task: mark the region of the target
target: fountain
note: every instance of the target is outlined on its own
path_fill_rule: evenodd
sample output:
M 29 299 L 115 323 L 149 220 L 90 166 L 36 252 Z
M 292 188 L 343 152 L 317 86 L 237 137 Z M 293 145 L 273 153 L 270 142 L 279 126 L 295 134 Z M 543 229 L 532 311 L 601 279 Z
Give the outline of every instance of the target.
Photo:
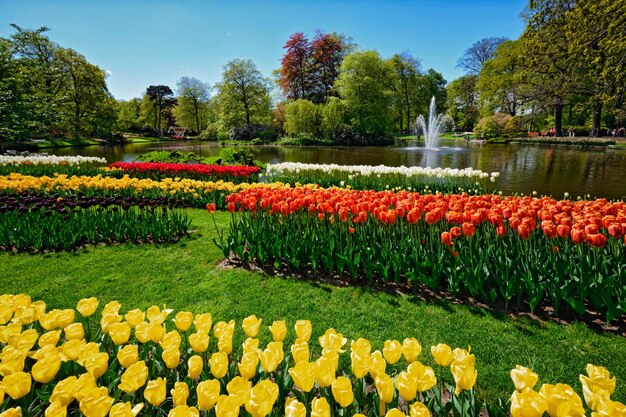
M 431 99 L 429 108 L 428 123 L 426 121 L 423 115 L 419 115 L 416 121 L 418 131 L 418 135 L 420 131 L 424 134 L 425 142 L 425 149 L 437 150 L 436 143 L 437 138 L 440 134 L 442 129 L 449 121 L 449 116 L 442 114 L 436 115 L 436 103 L 434 95 Z

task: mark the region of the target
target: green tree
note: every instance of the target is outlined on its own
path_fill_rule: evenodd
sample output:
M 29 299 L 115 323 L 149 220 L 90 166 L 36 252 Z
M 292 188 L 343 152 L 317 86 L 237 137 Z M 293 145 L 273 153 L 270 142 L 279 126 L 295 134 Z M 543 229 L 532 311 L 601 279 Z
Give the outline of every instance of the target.
M 164 111 L 172 108 L 175 104 L 174 94 L 170 87 L 165 85 L 150 85 L 146 91 L 146 96 L 152 101 L 156 117 L 156 122 L 155 129 L 158 135 L 162 137 L 162 120 Z
M 323 135 L 327 138 L 333 138 L 344 124 L 346 111 L 344 102 L 340 99 L 336 97 L 330 97 L 327 103 L 320 105 L 321 109 L 321 128 Z
M 178 97 L 177 98 L 178 104 L 174 110 L 174 114 L 179 125 L 200 133 L 207 127 L 207 109 L 210 98 L 210 86 L 198 79 L 193 77 L 181 77 L 177 84 Z
M 141 106 L 142 100 L 138 98 L 134 98 L 128 101 L 120 100 L 118 103 L 118 108 L 117 125 L 119 130 L 124 131 L 130 131 L 139 129 L 142 125 L 141 120 Z
M 347 55 L 342 62 L 340 73 L 335 86 L 344 102 L 350 124 L 362 133 L 387 134 L 391 133 L 393 126 L 392 106 L 393 100 L 393 88 L 395 81 L 395 74 L 390 64 L 381 58 L 377 51 L 360 51 Z
M 409 130 L 413 124 L 414 120 L 417 115 L 419 100 L 419 92 L 418 83 L 421 70 L 419 61 L 406 51 L 405 53 L 400 54 L 396 54 L 390 59 L 390 63 L 396 76 L 395 78 L 396 82 L 393 89 L 394 93 L 394 106 L 396 110 L 400 131 Z
M 319 133 L 320 129 L 321 116 L 319 106 L 310 101 L 301 99 L 285 104 L 285 116 L 284 129 L 287 134 L 293 136 L 315 136 Z
M 478 105 L 478 95 L 476 89 L 477 75 L 465 75 L 453 81 L 447 86 L 448 112 L 454 123 L 457 128 L 464 131 L 472 131 L 479 118 L 480 113 Z
M 216 85 L 220 124 L 226 129 L 252 123 L 261 123 L 268 124 L 271 120 L 271 106 L 269 86 L 269 81 L 265 79 L 250 59 L 236 59 L 228 62 L 224 67 L 221 81 Z

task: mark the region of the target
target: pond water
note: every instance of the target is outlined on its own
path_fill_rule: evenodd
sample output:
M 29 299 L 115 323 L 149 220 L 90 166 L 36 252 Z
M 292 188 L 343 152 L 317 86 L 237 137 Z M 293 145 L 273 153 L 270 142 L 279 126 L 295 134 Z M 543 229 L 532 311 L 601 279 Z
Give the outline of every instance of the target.
M 586 195 L 616 199 L 626 199 L 626 151 L 618 149 L 590 148 L 585 149 L 565 146 L 549 146 L 522 144 L 491 144 L 471 143 L 461 140 L 442 143 L 438 150 L 425 149 L 421 143 L 401 143 L 387 147 L 330 147 L 261 145 L 250 147 L 259 161 L 272 163 L 285 162 L 322 163 L 333 163 L 345 165 L 367 165 L 410 166 L 464 168 L 471 167 L 488 172 L 499 171 L 501 175 L 497 183 L 498 189 L 506 194 L 523 193 L 528 194 L 534 191 L 559 198 L 567 191 L 573 196 Z M 152 142 L 113 146 L 92 146 L 81 148 L 61 148 L 47 151 L 52 155 L 71 155 L 102 156 L 110 162 L 134 160 L 139 154 L 154 150 L 177 150 L 195 153 L 202 156 L 217 156 L 222 146 L 215 142 L 179 141 L 175 142 Z

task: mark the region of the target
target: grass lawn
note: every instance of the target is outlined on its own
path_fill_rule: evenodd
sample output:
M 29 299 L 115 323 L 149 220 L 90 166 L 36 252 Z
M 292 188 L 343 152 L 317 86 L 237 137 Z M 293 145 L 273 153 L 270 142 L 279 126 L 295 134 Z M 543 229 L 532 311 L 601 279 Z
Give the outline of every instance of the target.
M 415 336 L 425 348 L 420 360 L 431 364 L 429 346 L 442 342 L 457 348 L 471 346 L 477 358 L 479 392 L 490 398 L 497 397 L 508 398 L 514 388 L 508 374 L 516 364 L 527 365 L 540 374 L 540 383 L 569 383 L 582 396 L 578 376 L 588 363 L 606 366 L 617 378 L 617 389 L 613 398 L 618 400 L 626 398 L 626 337 L 596 333 L 581 324 L 561 325 L 533 321 L 525 318 L 496 317 L 481 310 L 442 302 L 427 303 L 410 296 L 399 296 L 358 287 L 343 287 L 265 275 L 261 273 L 220 267 L 222 256 L 211 240 L 216 234 L 209 216 L 204 210 L 189 209 L 195 231 L 192 237 L 172 245 L 125 245 L 106 247 L 90 247 L 73 254 L 65 253 L 41 255 L 0 253 L 0 287 L 3 293 L 25 292 L 46 302 L 49 308 L 74 307 L 79 298 L 97 296 L 103 303 L 115 298 L 123 303 L 122 310 L 166 304 L 171 308 L 213 313 L 214 321 L 233 319 L 238 321 L 237 333 L 240 338 L 243 333 L 239 325 L 244 317 L 255 313 L 267 326 L 275 319 L 286 319 L 290 330 L 287 342 L 293 341 L 293 325 L 296 319 L 311 319 L 316 337 L 332 326 L 349 338 L 366 337 L 372 341 L 373 348 L 382 350 L 384 340 Z M 215 213 L 220 228 L 228 227 L 230 213 Z M 260 337 L 268 341 L 269 333 L 265 327 Z

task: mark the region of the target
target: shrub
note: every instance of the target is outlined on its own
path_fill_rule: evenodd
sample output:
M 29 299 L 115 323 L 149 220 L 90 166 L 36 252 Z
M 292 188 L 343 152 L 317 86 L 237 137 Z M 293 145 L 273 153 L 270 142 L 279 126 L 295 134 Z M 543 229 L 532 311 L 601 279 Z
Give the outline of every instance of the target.
M 374 133 L 364 133 L 353 127 L 343 124 L 337 129 L 337 131 L 333 137 L 333 142 L 339 145 L 346 145 L 350 146 L 355 145 L 385 145 L 392 144 L 394 140 L 385 136 Z
M 285 105 L 285 118 L 284 127 L 286 134 L 294 136 L 316 136 L 319 132 L 321 119 L 320 110 L 317 105 L 308 100 L 300 99 Z
M 506 127 L 509 122 L 514 118 L 507 114 L 499 113 L 495 113 L 494 115 L 482 118 L 474 128 L 474 133 L 478 136 L 482 138 L 491 138 L 501 136 L 505 134 Z M 510 122 L 512 123 L 511 128 L 515 122 Z
M 260 138 L 266 140 L 272 140 L 276 138 L 276 135 L 273 129 L 270 125 L 258 124 L 251 124 L 237 127 L 230 129 L 229 134 L 229 139 L 236 141 L 249 141 L 256 138 Z

